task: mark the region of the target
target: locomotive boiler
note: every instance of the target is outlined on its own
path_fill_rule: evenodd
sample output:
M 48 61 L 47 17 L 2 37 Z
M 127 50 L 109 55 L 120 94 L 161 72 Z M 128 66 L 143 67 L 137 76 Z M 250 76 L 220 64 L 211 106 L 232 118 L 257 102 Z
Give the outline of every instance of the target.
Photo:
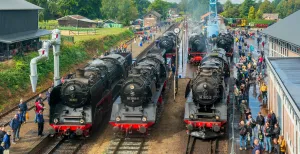
M 234 40 L 233 36 L 229 33 L 220 33 L 217 38 L 216 40 L 216 44 L 218 48 L 223 48 L 226 52 L 226 56 L 231 58 L 231 62 L 233 58 L 234 41 Z
M 189 49 L 188 60 L 192 63 L 198 63 L 202 60 L 202 56 L 203 58 L 207 52 L 207 46 L 206 39 L 202 33 L 200 35 L 196 34 L 192 34 L 190 38 L 189 39 Z
M 82 69 L 78 69 L 75 77 L 67 80 L 62 84 L 53 89 L 50 95 L 50 117 L 49 122 L 52 128 L 50 132 L 53 135 L 68 135 L 89 136 L 90 132 L 96 129 L 102 121 L 103 118 L 107 112 L 111 111 L 112 104 L 119 94 L 120 89 L 123 79 L 127 77 L 132 63 L 132 57 L 131 53 L 122 53 L 118 54 L 112 54 L 99 59 L 96 59 L 90 62 L 87 66 Z
M 149 53 L 137 63 L 137 65 L 131 70 L 129 75 L 127 79 L 122 84 L 120 97 L 114 103 L 111 115 L 110 122 L 115 132 L 126 132 L 126 134 L 130 133 L 133 131 L 137 131 L 141 133 L 147 133 L 148 128 L 152 126 L 156 122 L 157 118 L 157 112 L 162 104 L 162 93 L 166 85 L 168 73 L 165 65 L 165 61 L 161 54 L 162 53 Z
M 226 52 L 222 49 L 214 49 L 213 52 L 206 55 L 201 62 L 197 76 L 191 80 L 187 86 L 186 95 L 187 100 L 185 106 L 185 110 L 184 121 L 186 124 L 188 131 L 191 136 L 195 136 L 200 138 L 205 139 L 215 138 L 224 134 L 225 130 L 225 126 L 227 122 L 227 101 L 228 89 L 226 85 L 227 79 L 230 75 L 229 65 L 226 59 Z

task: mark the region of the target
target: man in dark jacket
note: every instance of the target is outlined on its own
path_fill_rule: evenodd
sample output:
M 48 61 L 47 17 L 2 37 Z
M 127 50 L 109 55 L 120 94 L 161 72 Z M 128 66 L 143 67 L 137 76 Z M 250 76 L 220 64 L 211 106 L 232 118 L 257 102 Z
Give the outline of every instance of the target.
M 271 153 L 272 149 L 271 140 L 272 132 L 272 128 L 271 128 L 269 123 L 266 123 L 265 131 L 264 131 L 266 139 L 266 144 L 265 142 L 266 146 L 265 144 L 266 148 L 265 146 L 265 151 Z
M 28 103 L 23 102 L 23 99 L 20 99 L 20 104 L 18 106 L 21 112 L 21 117 L 20 117 L 25 124 L 26 122 L 26 113 L 28 109 L 27 104 Z
M 257 117 L 256 118 L 256 122 L 258 126 L 258 130 L 262 130 L 262 128 L 265 124 L 265 120 L 263 114 L 262 116 L 261 112 L 259 112 Z
M 41 109 L 37 115 L 38 130 L 38 136 L 41 136 L 42 138 L 43 134 L 44 124 L 43 112 Z
M 272 125 L 273 126 L 277 123 L 277 119 L 275 114 L 271 109 L 271 113 Z
M 274 127 L 272 137 L 278 139 L 280 134 L 281 129 L 280 128 L 278 124 L 275 124 Z
M 274 154 L 280 154 L 280 146 L 277 141 L 277 138 L 274 138 L 273 143 L 274 143 L 273 147 L 274 145 Z
M 13 142 L 11 143 L 15 144 L 15 142 L 17 131 L 19 128 L 21 124 L 18 118 L 18 116 L 16 113 L 14 117 L 10 122 L 10 127 L 12 128 L 13 132 Z
M 253 139 L 252 128 L 251 123 L 249 120 L 247 123 L 247 139 L 250 143 L 250 146 L 253 147 L 254 147 L 253 144 Z
M 44 106 L 43 102 L 42 104 L 43 101 L 42 94 L 39 94 L 39 95 L 36 100 L 35 102 L 42 102 L 40 103 Z
M 20 123 L 18 128 L 16 132 L 16 136 L 15 136 L 18 141 L 20 139 L 19 135 L 21 126 L 24 121 L 23 120 L 21 111 L 18 111 L 18 112 L 17 116 Z

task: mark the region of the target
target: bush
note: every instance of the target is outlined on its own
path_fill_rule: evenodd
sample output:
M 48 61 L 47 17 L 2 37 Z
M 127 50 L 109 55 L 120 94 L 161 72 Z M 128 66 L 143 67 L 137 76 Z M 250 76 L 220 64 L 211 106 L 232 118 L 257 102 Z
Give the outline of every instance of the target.
M 1 104 L 10 104 L 7 100 L 22 96 L 23 92 L 30 93 L 32 92 L 27 90 L 31 88 L 29 74 L 30 76 L 30 62 L 32 58 L 38 56 L 38 52 L 32 52 L 25 56 L 15 56 L 13 59 L 13 65 L 16 67 L 8 67 L 5 65 L 0 65 L 0 93 L 1 91 L 0 100 L 0 109 L 2 108 Z M 67 72 L 76 64 L 81 64 L 85 61 L 92 57 L 96 52 L 94 51 L 100 51 L 99 54 L 104 50 L 107 50 L 112 47 L 118 44 L 120 41 L 125 40 L 131 38 L 134 34 L 128 30 L 124 32 L 117 35 L 110 35 L 105 37 L 101 39 L 94 39 L 82 41 L 78 43 L 72 44 L 65 44 L 65 43 L 61 46 L 60 63 L 60 71 L 62 75 Z M 54 61 L 52 52 L 50 52 L 48 60 L 38 63 L 38 85 L 45 85 L 44 81 L 48 79 L 53 79 L 53 74 L 52 74 L 54 66 L 53 61 Z

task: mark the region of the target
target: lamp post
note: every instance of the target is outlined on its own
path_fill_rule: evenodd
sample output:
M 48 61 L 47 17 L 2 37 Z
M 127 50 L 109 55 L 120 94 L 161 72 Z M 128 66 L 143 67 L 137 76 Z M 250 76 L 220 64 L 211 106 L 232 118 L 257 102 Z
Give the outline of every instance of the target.
M 178 55 L 177 44 L 178 38 L 180 31 L 180 29 L 179 28 L 175 28 L 174 30 L 174 34 L 175 33 L 177 37 L 176 36 L 175 47 L 175 52 L 176 56 L 175 59 L 176 57 L 175 63 L 175 67 L 174 82 L 174 100 L 175 102 L 175 98 L 177 91 L 177 84 L 178 80 L 176 80 L 178 75 Z

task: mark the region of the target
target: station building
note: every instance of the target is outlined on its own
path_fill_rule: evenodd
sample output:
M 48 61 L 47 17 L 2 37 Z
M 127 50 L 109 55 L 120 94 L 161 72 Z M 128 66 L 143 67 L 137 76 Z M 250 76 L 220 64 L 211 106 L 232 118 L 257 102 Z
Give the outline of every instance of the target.
M 278 119 L 278 122 L 281 128 L 281 133 L 284 137 L 287 143 L 287 153 L 292 154 L 299 154 L 300 152 L 300 91 L 300 39 L 297 37 L 300 36 L 300 30 L 297 29 L 300 27 L 300 11 L 297 11 L 284 19 L 279 21 L 261 32 L 268 36 L 269 47 L 268 58 L 266 58 L 267 65 L 268 83 L 268 109 L 273 110 L 276 115 Z

